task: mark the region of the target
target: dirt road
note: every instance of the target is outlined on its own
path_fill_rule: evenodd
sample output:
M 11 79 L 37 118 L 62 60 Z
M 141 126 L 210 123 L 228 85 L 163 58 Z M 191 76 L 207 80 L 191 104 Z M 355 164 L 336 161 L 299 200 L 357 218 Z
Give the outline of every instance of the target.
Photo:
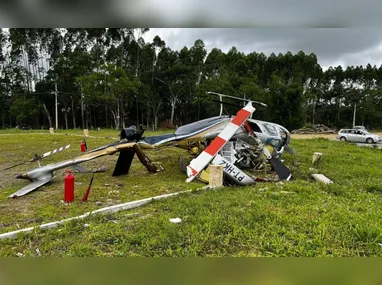
M 330 140 L 336 140 L 336 138 L 337 134 L 291 134 L 292 139 L 303 139 L 320 138 L 326 138 Z M 382 136 L 382 132 L 377 132 L 379 133 L 374 133 L 380 136 Z

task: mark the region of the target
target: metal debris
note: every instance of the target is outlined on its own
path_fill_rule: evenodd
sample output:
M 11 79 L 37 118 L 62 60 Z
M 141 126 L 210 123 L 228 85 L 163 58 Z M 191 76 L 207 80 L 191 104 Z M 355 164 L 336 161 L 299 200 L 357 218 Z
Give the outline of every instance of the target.
M 177 217 L 177 218 L 170 219 L 168 220 L 172 223 L 176 223 L 177 224 L 182 222 L 182 220 L 181 219 Z
M 315 165 L 317 165 L 321 159 L 322 157 L 322 153 L 318 152 L 314 152 L 312 160 L 312 164 Z
M 332 181 L 328 178 L 322 174 L 311 174 L 311 175 L 316 181 L 321 182 L 326 184 L 330 184 L 334 182 Z

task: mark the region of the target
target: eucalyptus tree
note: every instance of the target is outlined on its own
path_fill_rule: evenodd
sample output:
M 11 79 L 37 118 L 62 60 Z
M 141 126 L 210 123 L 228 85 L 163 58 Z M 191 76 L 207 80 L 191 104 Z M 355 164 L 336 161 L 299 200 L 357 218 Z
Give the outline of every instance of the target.
M 84 96 L 89 99 L 93 105 L 95 103 L 102 105 L 108 104 L 114 120 L 115 129 L 117 130 L 122 126 L 124 129 L 127 115 L 121 108 L 121 102 L 128 102 L 132 95 L 136 93 L 139 86 L 139 82 L 136 78 L 127 75 L 124 69 L 113 64 L 102 65 L 98 72 L 94 72 L 88 75 L 81 76 L 77 78 L 77 81 L 82 83 L 84 95 L 91 94 L 93 95 L 90 97 Z

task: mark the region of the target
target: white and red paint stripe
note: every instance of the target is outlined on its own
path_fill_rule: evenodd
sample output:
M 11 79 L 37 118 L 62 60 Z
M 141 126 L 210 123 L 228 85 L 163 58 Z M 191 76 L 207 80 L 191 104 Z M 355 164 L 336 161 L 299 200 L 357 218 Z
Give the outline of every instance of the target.
M 193 159 L 187 167 L 187 172 L 188 178 L 185 182 L 191 182 L 208 164 L 221 149 L 235 134 L 251 115 L 255 110 L 250 101 L 245 107 L 238 111 L 236 115 L 228 124 L 223 130 L 207 147 L 197 158 Z
M 48 156 L 56 153 L 67 149 L 70 148 L 70 144 L 65 146 L 64 146 L 57 149 L 53 150 L 49 152 L 44 153 L 41 157 L 42 158 L 44 158 Z

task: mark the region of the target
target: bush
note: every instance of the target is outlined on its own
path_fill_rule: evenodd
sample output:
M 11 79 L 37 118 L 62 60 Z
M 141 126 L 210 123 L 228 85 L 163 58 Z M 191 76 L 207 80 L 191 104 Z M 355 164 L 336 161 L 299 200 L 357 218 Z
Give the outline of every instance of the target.
M 175 128 L 174 124 L 171 123 L 169 119 L 166 119 L 166 120 L 160 123 L 160 128 L 169 129 L 173 129 Z

